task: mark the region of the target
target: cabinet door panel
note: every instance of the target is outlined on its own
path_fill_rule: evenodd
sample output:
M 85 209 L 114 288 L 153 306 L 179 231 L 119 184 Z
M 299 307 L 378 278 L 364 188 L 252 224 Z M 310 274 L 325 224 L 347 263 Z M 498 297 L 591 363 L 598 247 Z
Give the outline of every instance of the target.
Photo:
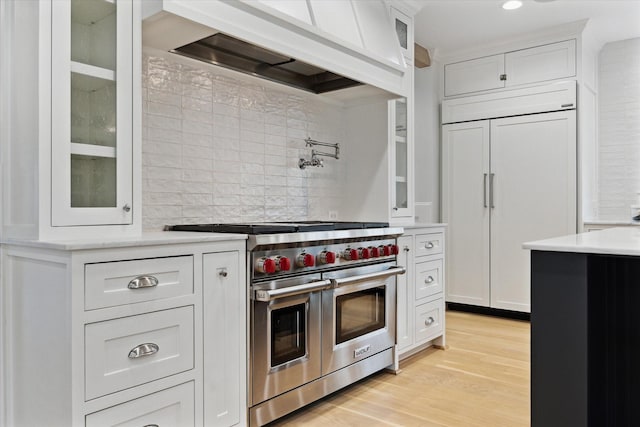
M 59 226 L 129 224 L 133 222 L 132 200 L 133 86 L 133 2 L 61 1 L 52 3 L 51 66 L 52 85 L 51 138 L 51 226 Z
M 489 121 L 475 122 L 443 126 L 443 168 L 442 207 L 443 221 L 449 224 L 446 249 L 447 267 L 446 301 L 485 306 L 489 306 L 489 215 L 487 190 L 489 167 Z
M 194 368 L 194 329 L 193 306 L 178 308 L 89 324 L 85 326 L 85 389 L 87 401 L 104 395 L 192 369 Z
M 510 52 L 505 55 L 505 68 L 507 76 L 506 86 L 513 86 L 564 78 L 571 77 L 576 75 L 576 62 L 575 39 L 563 42 L 550 44 L 533 48 Z
M 442 298 L 434 301 L 420 305 L 416 307 L 415 325 L 416 343 L 419 344 L 423 343 L 440 335 L 444 329 L 444 305 L 442 302 Z
M 186 427 L 195 425 L 194 382 L 190 382 L 127 402 L 86 416 L 85 427 L 117 427 L 160 426 L 175 426 Z
M 417 301 L 438 293 L 442 293 L 443 287 L 442 260 L 435 260 L 424 262 L 416 263 L 415 268 L 415 300 Z
M 494 204 L 491 215 L 491 307 L 530 312 L 530 266 L 529 251 L 521 249 L 524 242 L 576 233 L 576 132 L 575 111 L 559 112 L 493 120 L 491 124 L 491 167 L 494 178 L 493 184 Z
M 413 237 L 412 235 L 398 237 L 398 245 L 400 249 L 400 253 L 398 256 L 398 264 L 407 268 L 407 274 L 397 276 L 397 340 L 398 350 L 402 350 L 407 347 L 413 344 L 414 323 L 413 318 L 414 307 L 413 280 L 414 268 L 412 268 L 414 260 L 413 251 Z
M 444 65 L 445 75 L 444 90 L 445 96 L 451 96 L 487 90 L 502 88 L 506 85 L 500 79 L 500 75 L 504 73 L 504 54 L 490 56 L 456 63 Z
M 204 305 L 204 376 L 205 426 L 229 426 L 241 424 L 241 412 L 246 411 L 245 400 L 240 398 L 245 394 L 244 390 L 246 363 L 246 333 L 247 329 L 246 308 L 246 287 L 244 271 L 240 267 L 240 254 L 236 252 L 222 252 L 203 255 Z

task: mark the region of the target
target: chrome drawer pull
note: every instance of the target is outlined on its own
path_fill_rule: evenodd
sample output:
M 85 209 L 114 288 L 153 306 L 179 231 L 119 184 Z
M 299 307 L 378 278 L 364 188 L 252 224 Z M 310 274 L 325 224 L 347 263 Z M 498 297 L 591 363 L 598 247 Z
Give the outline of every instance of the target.
M 431 317 L 427 317 L 429 318 L 425 320 L 425 325 L 428 326 L 429 326 L 435 322 L 434 318 L 430 316 Z
M 130 351 L 127 357 L 131 359 L 136 359 L 142 357 L 153 355 L 159 351 L 159 346 L 154 343 L 145 343 L 137 346 Z
M 425 246 L 426 249 L 430 249 L 434 248 L 434 245 L 432 241 L 430 241 L 426 243 Z
M 148 424 L 143 427 L 159 427 L 159 425 L 157 424 Z
M 425 284 L 430 284 L 434 282 L 434 278 L 432 276 L 428 276 L 425 280 Z
M 139 276 L 130 281 L 128 285 L 128 289 L 138 289 L 143 288 L 154 287 L 158 286 L 159 281 L 156 277 L 152 276 L 142 275 L 144 276 Z

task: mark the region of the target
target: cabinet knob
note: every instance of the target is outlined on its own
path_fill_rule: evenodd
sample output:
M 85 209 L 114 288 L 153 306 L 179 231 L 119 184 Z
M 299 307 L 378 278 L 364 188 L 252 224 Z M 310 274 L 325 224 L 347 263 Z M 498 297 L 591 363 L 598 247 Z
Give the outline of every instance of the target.
M 428 276 L 425 280 L 425 284 L 430 284 L 434 282 L 434 278 L 432 276 Z
M 220 277 L 226 278 L 228 275 L 228 273 L 226 269 L 221 269 L 218 274 L 219 274 Z
M 395 211 L 398 211 L 398 207 L 393 207 L 394 212 Z
M 404 246 L 403 250 L 406 252 L 409 252 L 410 250 L 411 249 L 407 246 Z
M 434 318 L 430 316 L 431 317 L 428 317 L 425 321 L 425 325 L 428 326 L 429 326 L 435 322 Z
M 426 243 L 425 246 L 426 249 L 430 249 L 434 248 L 434 246 L 433 242 L 430 241 Z
M 130 351 L 127 358 L 135 359 L 152 355 L 159 351 L 159 346 L 154 343 L 145 343 L 137 346 Z
M 126 212 L 130 212 L 131 210 L 131 208 L 129 204 L 126 204 L 123 206 L 123 210 Z

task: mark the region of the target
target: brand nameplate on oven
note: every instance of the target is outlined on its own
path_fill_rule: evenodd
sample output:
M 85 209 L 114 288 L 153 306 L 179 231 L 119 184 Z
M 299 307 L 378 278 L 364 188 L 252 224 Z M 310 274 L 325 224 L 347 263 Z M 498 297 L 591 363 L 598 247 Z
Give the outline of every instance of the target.
M 354 350 L 354 358 L 357 358 L 368 353 L 371 349 L 371 345 L 368 345 Z

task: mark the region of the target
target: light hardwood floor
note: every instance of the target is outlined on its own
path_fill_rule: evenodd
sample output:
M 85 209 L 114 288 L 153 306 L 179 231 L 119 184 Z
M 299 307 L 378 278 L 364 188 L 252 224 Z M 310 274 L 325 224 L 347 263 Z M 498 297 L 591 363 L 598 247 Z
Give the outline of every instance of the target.
M 528 322 L 450 311 L 446 313 L 447 350 L 428 349 L 401 363 L 402 372 L 398 375 L 385 372 L 376 374 L 273 423 L 269 427 L 300 426 L 457 426 L 507 427 L 528 426 L 530 418 L 530 326 Z

